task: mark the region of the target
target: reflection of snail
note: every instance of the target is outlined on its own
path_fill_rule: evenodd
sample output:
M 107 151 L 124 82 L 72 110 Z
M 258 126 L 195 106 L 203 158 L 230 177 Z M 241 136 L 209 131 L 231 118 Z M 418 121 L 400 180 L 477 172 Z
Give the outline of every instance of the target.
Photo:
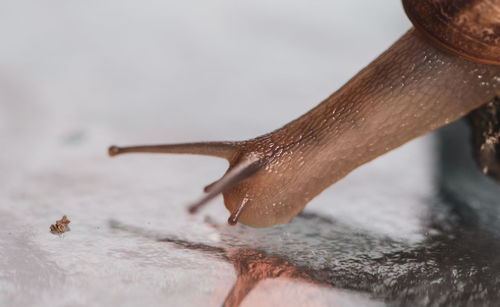
M 465 216 L 450 214 L 434 214 L 428 228 L 433 235 L 428 236 L 422 243 L 408 244 L 388 237 L 380 237 L 372 232 L 365 232 L 342 222 L 330 220 L 329 218 L 311 213 L 302 213 L 297 217 L 298 221 L 282 227 L 256 232 L 245 228 L 236 233 L 224 227 L 214 225 L 222 240 L 216 246 L 113 221 L 110 221 L 110 227 L 160 242 L 170 243 L 172 247 L 182 248 L 185 252 L 186 259 L 191 259 L 189 250 L 206 255 L 206 263 L 194 257 L 196 276 L 204 275 L 208 281 L 220 280 L 220 272 L 207 269 L 216 260 L 231 263 L 237 276 L 221 306 L 238 306 L 257 291 L 264 294 L 263 298 L 292 296 L 294 303 L 286 305 L 283 301 L 278 305 L 294 306 L 294 305 L 328 306 L 333 302 L 327 294 L 336 292 L 334 289 L 354 290 L 358 294 L 367 293 L 373 300 L 384 300 L 387 305 L 432 306 L 436 301 L 449 306 L 462 305 L 465 302 L 474 306 L 494 306 L 500 301 L 500 262 L 497 255 L 500 253 L 498 236 L 492 235 L 491 229 L 485 230 L 475 225 L 472 228 L 460 222 Z M 281 286 L 276 293 L 261 285 L 260 282 L 279 278 Z M 146 248 L 135 256 L 150 259 L 152 254 Z M 195 283 L 193 286 L 193 297 L 183 299 L 199 301 L 196 292 L 201 293 Z M 448 206 L 455 206 L 455 203 L 443 203 L 438 211 L 448 212 Z M 161 259 L 157 260 L 161 268 L 170 266 L 172 258 L 163 263 Z M 242 247 L 237 239 L 243 237 L 247 243 Z M 283 240 L 283 231 L 290 233 L 290 237 Z M 368 305 L 365 301 L 353 305 Z M 160 246 L 153 244 L 156 251 Z M 213 295 L 219 297 L 218 290 Z M 172 275 L 167 271 L 163 274 Z
M 217 195 L 223 193 L 225 205 L 231 213 L 229 223 L 234 224 L 238 221 L 251 226 L 266 227 L 287 222 L 297 215 L 312 198 L 359 166 L 417 137 L 458 119 L 471 111 L 495 100 L 500 94 L 500 0 L 466 1 L 436 0 L 404 0 L 403 4 L 416 29 L 409 30 L 385 52 L 355 76 L 344 86 L 306 114 L 271 133 L 243 142 L 215 142 L 131 147 L 110 147 L 109 152 L 111 156 L 123 153 L 140 152 L 201 154 L 226 158 L 231 165 L 223 177 L 205 189 L 207 194 L 190 208 L 191 212 Z M 495 159 L 485 159 L 490 163 L 496 163 L 495 150 L 484 153 Z M 486 129 L 485 133 L 493 133 L 480 125 L 473 125 L 478 129 Z

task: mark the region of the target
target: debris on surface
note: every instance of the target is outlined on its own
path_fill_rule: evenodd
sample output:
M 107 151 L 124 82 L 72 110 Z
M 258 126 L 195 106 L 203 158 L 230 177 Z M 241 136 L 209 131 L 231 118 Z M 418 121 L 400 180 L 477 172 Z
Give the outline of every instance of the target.
M 66 215 L 64 215 L 61 220 L 57 220 L 56 223 L 51 225 L 50 228 L 51 233 L 56 234 L 61 234 L 65 232 L 71 230 L 67 226 L 70 222 L 70 220 L 68 220 Z

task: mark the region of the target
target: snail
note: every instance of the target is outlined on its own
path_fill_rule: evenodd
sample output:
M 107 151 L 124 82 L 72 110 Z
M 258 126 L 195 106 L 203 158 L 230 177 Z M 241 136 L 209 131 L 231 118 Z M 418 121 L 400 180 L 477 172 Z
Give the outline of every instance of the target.
M 476 120 L 470 120 L 476 137 L 476 150 L 482 158 L 477 160 L 484 173 L 498 165 L 500 154 L 495 153 L 498 147 L 498 127 L 483 123 L 493 119 L 484 114 L 493 114 L 493 118 L 499 118 L 496 108 L 500 94 L 500 0 L 474 0 L 466 1 L 438 0 L 403 0 L 403 6 L 414 26 L 383 53 L 324 101 L 305 114 L 273 132 L 245 141 L 192 143 L 123 147 L 111 146 L 108 151 L 110 156 L 126 153 L 167 153 L 208 155 L 226 159 L 230 163 L 227 172 L 217 181 L 205 187 L 206 194 L 188 208 L 191 214 L 222 192 L 225 206 L 230 211 L 229 224 L 241 223 L 254 227 L 267 227 L 288 222 L 298 214 L 311 199 L 358 167 L 420 136 L 469 114 Z

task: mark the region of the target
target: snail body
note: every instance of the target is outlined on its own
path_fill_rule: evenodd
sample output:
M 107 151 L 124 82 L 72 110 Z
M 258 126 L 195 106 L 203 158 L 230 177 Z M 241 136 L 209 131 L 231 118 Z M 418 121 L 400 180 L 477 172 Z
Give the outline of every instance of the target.
M 323 102 L 299 118 L 268 134 L 243 142 L 215 142 L 126 147 L 111 146 L 108 154 L 113 155 L 130 152 L 183 153 L 212 155 L 229 160 L 229 169 L 221 179 L 206 187 L 204 197 L 190 207 L 191 213 L 221 192 L 224 197 L 224 204 L 231 213 L 229 224 L 238 222 L 255 227 L 267 227 L 288 222 L 299 213 L 312 198 L 359 166 L 413 139 L 458 119 L 492 100 L 500 95 L 500 66 L 490 62 L 484 63 L 471 61 L 470 57 L 452 53 L 435 44 L 421 31 L 412 28 L 386 51 Z M 406 6 L 412 1 L 404 1 Z M 484 1 L 490 3 L 498 4 L 494 1 Z

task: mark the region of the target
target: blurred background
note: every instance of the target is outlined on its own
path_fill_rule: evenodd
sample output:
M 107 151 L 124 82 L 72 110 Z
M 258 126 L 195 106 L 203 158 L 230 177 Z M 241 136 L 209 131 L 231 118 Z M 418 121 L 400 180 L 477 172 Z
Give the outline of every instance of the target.
M 219 197 L 195 217 L 187 214 L 185 206 L 201 195 L 203 186 L 222 176 L 227 166 L 224 161 L 207 157 L 139 155 L 108 159 L 106 152 L 109 145 L 217 140 L 241 140 L 267 133 L 294 119 L 322 101 L 389 46 L 411 27 L 399 1 L 307 1 L 303 0 L 247 1 L 58 1 L 0 1 L 0 220 L 3 229 L 0 238 L 0 305 L 102 306 L 107 305 L 134 306 L 139 304 L 197 306 L 241 305 L 250 306 L 347 306 L 468 301 L 473 293 L 476 299 L 491 303 L 497 299 L 498 287 L 495 278 L 468 283 L 470 272 L 485 269 L 477 263 L 488 265 L 487 276 L 494 276 L 498 266 L 488 267 L 494 259 L 470 256 L 465 272 L 458 263 L 440 263 L 441 255 L 434 247 L 444 248 L 450 254 L 464 254 L 454 244 L 434 238 L 447 238 L 462 215 L 443 205 L 442 186 L 467 204 L 459 208 L 495 204 L 498 191 L 494 183 L 477 174 L 467 153 L 448 168 L 453 176 L 439 168 L 446 152 L 443 141 L 459 145 L 467 132 L 462 125 L 414 141 L 357 170 L 312 201 L 304 213 L 289 224 L 267 229 L 226 226 L 227 213 Z M 71 231 L 59 236 L 49 233 L 49 226 L 66 213 L 71 221 Z M 486 226 L 497 223 L 490 211 L 485 211 Z M 495 238 L 483 244 L 496 251 Z M 470 181 L 475 183 L 474 191 L 489 191 L 469 194 Z M 467 168 L 462 178 L 456 169 Z M 482 214 L 475 214 L 475 221 L 482 221 Z M 452 150 L 452 155 L 468 150 Z

